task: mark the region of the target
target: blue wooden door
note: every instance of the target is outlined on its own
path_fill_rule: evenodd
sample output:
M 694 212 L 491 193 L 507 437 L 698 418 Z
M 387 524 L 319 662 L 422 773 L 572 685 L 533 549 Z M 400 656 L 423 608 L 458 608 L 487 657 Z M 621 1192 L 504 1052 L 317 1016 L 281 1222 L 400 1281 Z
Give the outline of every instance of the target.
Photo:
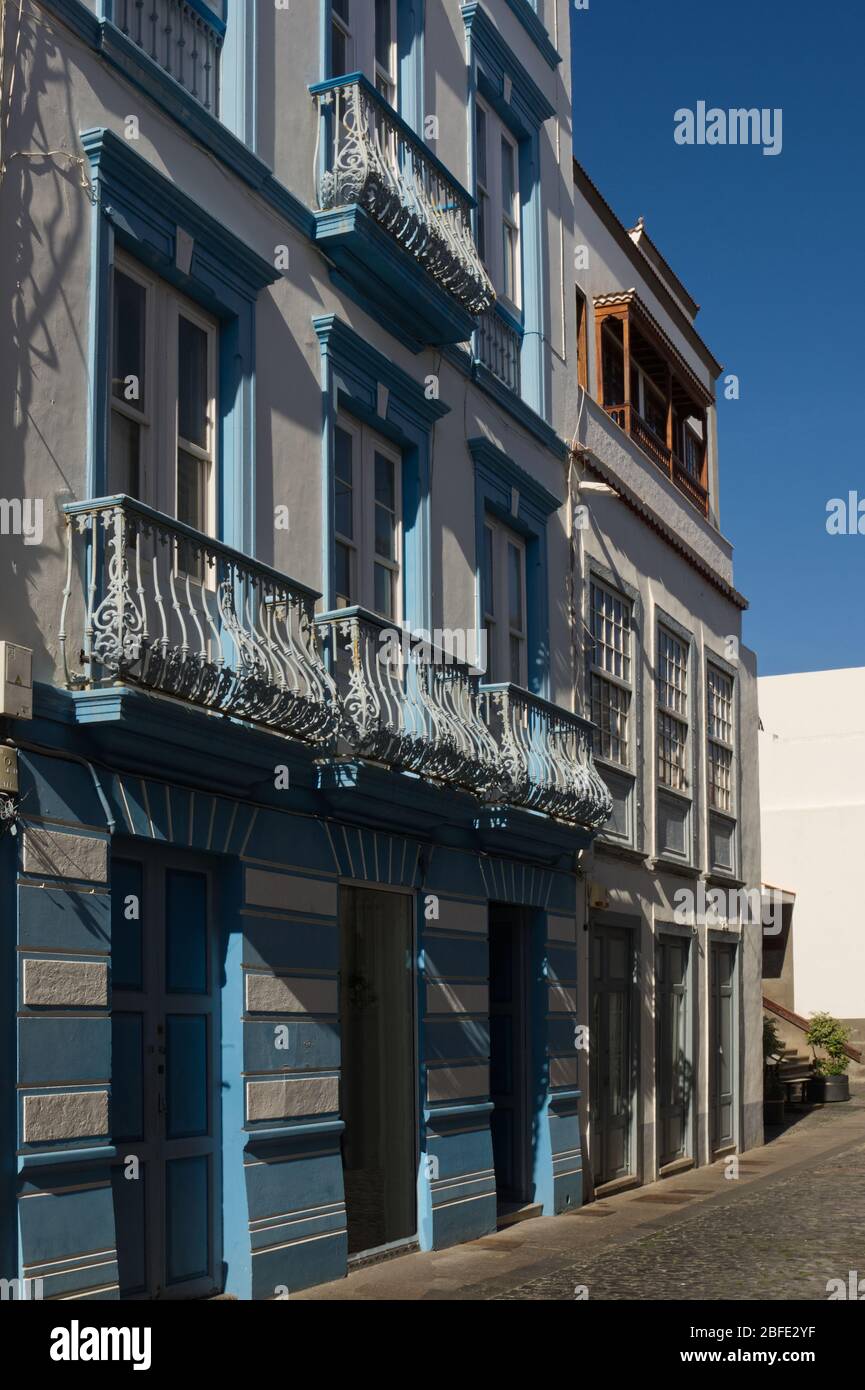
M 180 858 L 115 858 L 112 869 L 112 1130 L 119 1157 L 113 1176 L 121 1298 L 199 1298 L 218 1290 L 218 1140 L 216 1047 L 218 1030 L 210 883 L 207 871 Z

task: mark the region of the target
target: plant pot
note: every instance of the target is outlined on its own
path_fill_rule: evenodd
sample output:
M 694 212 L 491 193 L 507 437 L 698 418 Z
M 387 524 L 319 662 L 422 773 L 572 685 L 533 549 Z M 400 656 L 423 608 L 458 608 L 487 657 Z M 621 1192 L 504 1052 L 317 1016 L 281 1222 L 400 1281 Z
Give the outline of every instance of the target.
M 779 1098 L 764 1098 L 763 1111 L 764 1125 L 769 1126 L 778 1126 L 783 1124 L 785 1116 L 785 1100 L 783 1096 Z
M 808 1081 L 807 1090 L 807 1099 L 809 1104 L 824 1104 L 849 1100 L 849 1076 L 845 1073 L 835 1075 L 810 1077 Z

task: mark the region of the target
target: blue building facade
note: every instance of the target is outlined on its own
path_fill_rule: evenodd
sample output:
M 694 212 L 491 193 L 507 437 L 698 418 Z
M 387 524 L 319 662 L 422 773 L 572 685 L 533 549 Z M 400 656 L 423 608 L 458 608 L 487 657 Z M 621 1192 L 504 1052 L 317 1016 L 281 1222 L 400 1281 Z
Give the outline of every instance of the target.
M 515 0 L 450 8 L 422 0 L 321 0 L 315 26 L 271 6 L 156 0 L 152 15 L 123 0 L 43 0 L 40 18 L 5 46 L 21 67 L 9 134 L 22 153 L 44 129 L 51 176 L 37 188 L 26 154 L 5 216 L 27 205 L 36 230 L 50 226 L 54 193 L 70 206 L 61 246 L 28 234 L 34 310 L 12 371 L 26 411 L 9 453 L 21 495 L 44 500 L 48 515 L 39 553 L 7 548 L 10 606 L 3 628 L 5 773 L 1 800 L 0 1275 L 40 1281 L 44 1298 L 278 1297 L 344 1275 L 351 1259 L 472 1240 L 521 1210 L 553 1215 L 583 1201 L 576 1044 L 579 862 L 612 806 L 592 760 L 592 728 L 575 707 L 562 580 L 567 564 L 563 375 L 573 326 L 565 295 L 569 225 L 561 220 L 559 126 L 568 122 L 566 5 Z M 64 101 L 43 97 L 39 72 L 60 59 Z M 42 328 L 57 346 L 46 376 L 29 369 Z

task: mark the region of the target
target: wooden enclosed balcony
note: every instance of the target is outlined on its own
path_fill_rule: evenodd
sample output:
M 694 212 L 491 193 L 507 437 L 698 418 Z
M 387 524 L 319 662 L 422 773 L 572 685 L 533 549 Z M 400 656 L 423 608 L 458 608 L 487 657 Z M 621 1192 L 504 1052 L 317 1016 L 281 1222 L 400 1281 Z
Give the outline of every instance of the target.
M 707 447 L 708 439 L 708 409 L 713 403 L 713 394 L 700 382 L 632 290 L 624 293 L 603 296 L 595 300 L 599 399 L 610 416 L 706 517 L 709 509 Z

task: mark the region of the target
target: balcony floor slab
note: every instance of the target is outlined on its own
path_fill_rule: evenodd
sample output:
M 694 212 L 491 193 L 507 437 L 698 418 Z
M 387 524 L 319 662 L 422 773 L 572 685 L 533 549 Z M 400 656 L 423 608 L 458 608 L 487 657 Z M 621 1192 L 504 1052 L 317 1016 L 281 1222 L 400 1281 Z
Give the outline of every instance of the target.
M 414 258 L 383 231 L 360 205 L 354 204 L 317 213 L 315 237 L 317 244 L 332 263 L 331 280 L 336 285 L 415 353 L 430 345 L 439 346 L 464 342 L 470 338 L 476 321 Z

